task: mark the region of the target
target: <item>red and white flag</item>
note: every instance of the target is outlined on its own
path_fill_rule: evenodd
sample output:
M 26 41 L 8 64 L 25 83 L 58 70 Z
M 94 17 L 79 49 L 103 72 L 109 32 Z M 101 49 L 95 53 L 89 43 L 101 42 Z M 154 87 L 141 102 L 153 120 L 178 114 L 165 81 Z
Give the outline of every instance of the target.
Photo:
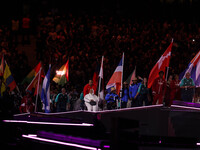
M 160 58 L 151 71 L 149 75 L 148 82 L 148 88 L 152 88 L 151 87 L 155 79 L 159 76 L 159 72 L 162 71 L 164 72 L 164 76 L 165 75 L 165 71 L 166 67 L 169 67 L 170 58 L 171 56 L 171 52 L 173 43 L 173 39 L 171 43 L 168 47 L 164 53 Z
M 109 88 L 110 89 L 113 87 L 117 88 L 116 89 L 117 94 L 119 95 L 120 91 L 122 87 L 123 72 L 124 58 L 124 53 L 122 57 L 122 58 L 118 65 L 109 81 L 106 86 L 106 88 L 109 92 Z

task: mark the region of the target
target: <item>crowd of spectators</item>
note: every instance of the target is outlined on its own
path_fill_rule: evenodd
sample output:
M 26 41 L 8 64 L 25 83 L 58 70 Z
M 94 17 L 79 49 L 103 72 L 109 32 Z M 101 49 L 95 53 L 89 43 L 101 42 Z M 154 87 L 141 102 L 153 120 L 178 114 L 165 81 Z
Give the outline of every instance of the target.
M 105 75 L 104 80 L 106 84 L 122 56 L 122 52 L 125 52 L 124 77 L 125 78 L 133 71 L 136 65 L 138 75 L 148 77 L 150 71 L 153 66 L 166 49 L 173 38 L 174 42 L 172 52 L 172 56 L 170 64 L 170 73 L 179 73 L 183 71 L 194 55 L 198 52 L 200 27 L 198 23 L 188 23 L 175 20 L 170 21 L 146 20 L 141 20 L 132 18 L 109 16 L 90 16 L 86 15 L 78 16 L 73 16 L 72 14 L 52 15 L 49 11 L 48 15 L 40 15 L 38 19 L 39 23 L 38 27 L 37 44 L 37 53 L 38 59 L 40 59 L 47 64 L 51 63 L 59 66 L 65 63 L 68 58 L 70 59 L 70 79 L 75 87 L 80 84 L 81 89 L 85 83 L 92 77 L 95 67 L 100 60 L 102 55 L 104 55 L 104 73 Z
M 170 65 L 169 74 L 180 74 L 187 66 L 191 59 L 195 56 L 199 49 L 199 45 L 200 41 L 199 37 L 200 31 L 200 24 L 198 23 L 176 20 L 163 20 L 149 19 L 144 20 L 137 18 L 133 18 L 125 16 L 120 16 L 88 15 L 84 13 L 78 16 L 70 13 L 62 14 L 49 12 L 46 14 L 40 14 L 37 19 L 36 34 L 36 56 L 38 61 L 42 61 L 47 71 L 49 64 L 52 64 L 52 71 L 51 78 L 55 75 L 56 70 L 58 69 L 69 59 L 69 81 L 65 86 L 68 93 L 76 90 L 77 100 L 82 91 L 84 86 L 92 77 L 97 65 L 101 62 L 101 56 L 104 56 L 104 86 L 107 83 L 114 71 L 122 56 L 123 51 L 125 53 L 124 72 L 124 81 L 136 67 L 137 68 L 136 75 L 147 78 L 152 68 L 169 45 L 172 39 L 174 39 L 174 43 L 172 49 L 172 55 Z M 20 83 L 26 75 L 32 68 L 29 67 L 28 58 L 23 51 L 17 48 L 18 41 L 17 38 L 19 34 L 23 34 L 20 30 L 8 25 L 0 27 L 0 52 L 4 55 L 7 62 L 17 83 Z M 52 81 L 51 86 L 51 92 L 53 96 L 60 92 L 62 87 L 59 86 Z M 25 88 L 19 84 L 22 98 L 25 94 Z M 17 23 L 17 19 L 11 21 L 15 26 Z

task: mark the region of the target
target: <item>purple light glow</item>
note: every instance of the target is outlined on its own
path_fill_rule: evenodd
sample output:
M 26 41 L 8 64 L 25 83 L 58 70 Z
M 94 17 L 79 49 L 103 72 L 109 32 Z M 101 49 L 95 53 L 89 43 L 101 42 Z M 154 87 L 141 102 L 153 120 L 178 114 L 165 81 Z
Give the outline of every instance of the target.
M 199 146 L 200 144 L 200 143 L 197 143 L 195 144 Z
M 3 120 L 3 122 L 14 123 L 24 123 L 35 124 L 50 125 L 57 125 L 72 126 L 95 126 L 93 124 L 83 123 L 80 124 L 76 123 L 61 123 L 47 122 L 40 122 L 30 121 L 16 120 Z
M 37 137 L 37 135 L 22 135 L 22 137 L 36 140 L 46 142 L 57 144 L 69 146 L 74 147 L 85 149 L 90 150 L 101 150 L 101 149 L 89 146 L 86 146 L 78 144 L 71 143 L 63 142 L 60 141 L 47 139 L 43 138 Z
M 110 148 L 110 146 L 109 145 L 105 145 L 102 147 L 106 148 Z
M 200 108 L 200 104 L 199 103 L 195 103 L 182 101 L 173 101 L 173 105 L 176 105 L 187 106 Z
M 159 140 L 159 144 L 161 144 L 161 140 Z
M 184 106 L 172 105 L 170 106 L 173 107 L 188 109 L 195 110 L 200 110 L 200 108 L 190 107 Z

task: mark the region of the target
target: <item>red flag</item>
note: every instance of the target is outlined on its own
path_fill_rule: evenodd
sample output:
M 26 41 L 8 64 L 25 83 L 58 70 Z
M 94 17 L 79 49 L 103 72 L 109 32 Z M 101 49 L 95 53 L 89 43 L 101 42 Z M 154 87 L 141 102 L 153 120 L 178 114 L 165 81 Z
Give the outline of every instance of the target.
M 171 52 L 173 43 L 173 39 L 171 43 L 164 53 L 160 58 L 151 71 L 149 75 L 148 84 L 148 88 L 152 88 L 151 87 L 154 81 L 158 76 L 159 72 L 162 71 L 164 72 L 164 76 L 165 75 L 165 71 L 166 67 L 169 67 L 170 58 L 171 56 Z
M 68 82 L 69 80 L 69 58 L 65 65 L 66 72 L 65 76 Z
M 0 76 L 3 76 L 4 70 L 4 55 L 2 55 L 0 67 Z
M 100 67 L 98 61 L 96 67 L 94 74 L 93 75 L 93 83 L 97 89 L 99 76 L 99 71 Z M 95 92 L 95 94 L 96 94 L 96 93 Z

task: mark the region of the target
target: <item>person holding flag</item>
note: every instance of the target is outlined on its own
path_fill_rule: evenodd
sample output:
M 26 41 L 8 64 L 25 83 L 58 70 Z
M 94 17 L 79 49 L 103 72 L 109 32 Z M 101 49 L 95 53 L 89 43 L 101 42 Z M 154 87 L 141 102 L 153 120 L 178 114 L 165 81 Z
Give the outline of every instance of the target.
M 20 113 L 23 113 L 34 112 L 34 108 L 35 104 L 33 102 L 32 95 L 31 97 L 31 92 L 30 91 L 26 91 L 26 95 L 22 98 L 20 108 L 19 106 Z
M 148 88 L 151 88 L 153 84 L 155 79 L 158 77 L 159 77 L 159 72 L 162 71 L 163 73 L 163 75 L 165 75 L 165 71 L 167 67 L 166 76 L 166 80 L 168 76 L 169 64 L 171 56 L 171 52 L 173 43 L 173 38 L 172 41 L 170 45 L 168 47 L 164 53 L 160 58 L 152 69 L 149 75 L 148 82 Z
M 182 79 L 180 84 L 181 92 L 181 96 L 182 100 L 188 102 L 192 102 L 193 97 L 194 95 L 194 91 L 195 85 L 193 80 L 190 76 L 190 74 L 188 71 L 185 76 L 186 77 Z
M 170 107 L 173 102 L 173 100 L 180 100 L 181 99 L 181 95 L 180 84 L 179 86 L 180 83 L 179 76 L 177 73 L 174 78 L 176 79 L 172 80 L 171 88 L 170 95 Z
M 152 86 L 153 102 L 152 104 L 155 105 L 157 104 L 158 101 L 158 104 L 162 104 L 163 102 L 164 97 L 166 88 L 166 82 L 163 76 L 164 76 L 164 72 L 162 71 L 159 72 L 159 77 L 157 77 L 154 81 Z
M 116 103 L 119 99 L 119 97 L 116 93 L 116 90 L 113 86 L 111 89 L 111 92 L 107 94 L 106 93 L 105 99 L 107 102 L 107 109 L 110 110 L 117 108 L 116 107 Z
M 89 94 L 90 90 L 93 89 L 95 94 L 96 92 L 96 86 L 97 85 L 93 84 L 93 80 L 89 80 L 89 83 L 84 86 L 84 88 L 83 92 L 84 96 L 87 94 Z
M 119 63 L 110 79 L 106 86 L 107 91 L 110 92 L 112 88 L 115 88 L 117 96 L 118 95 L 120 95 L 120 98 L 118 102 L 117 100 L 117 108 L 121 108 L 121 99 L 122 93 L 123 79 L 123 75 L 124 59 L 124 54 L 123 52 L 122 58 Z
M 138 89 L 137 93 L 135 97 L 139 96 L 138 97 L 138 100 L 139 106 L 143 106 L 143 102 L 145 102 L 145 106 L 147 106 L 149 103 L 149 89 L 147 87 L 147 79 L 145 76 L 144 78 Z
M 55 100 L 55 105 L 57 113 L 58 112 L 64 112 L 68 110 L 70 106 L 69 105 L 69 100 L 68 96 L 66 92 L 66 89 L 64 88 L 62 88 L 61 91 L 62 92 L 58 94 Z
M 141 83 L 137 83 L 138 79 L 135 77 L 132 81 L 132 83 L 129 87 L 129 96 L 131 100 L 131 105 L 132 107 L 136 107 L 139 106 L 138 100 L 138 96 L 136 95 L 139 87 Z
M 165 92 L 166 81 L 168 76 L 169 66 L 171 56 L 171 52 L 173 43 L 173 38 L 170 44 L 164 53 L 160 58 L 152 69 L 149 75 L 148 82 L 148 88 L 151 88 L 152 86 L 153 101 L 154 106 L 157 102 L 157 100 L 160 105 L 161 103 L 162 105 Z M 165 71 L 167 67 L 166 75 L 166 79 L 164 79 Z
M 129 92 L 128 83 L 125 81 L 123 84 L 122 93 L 122 97 L 121 108 L 126 108 L 127 107 L 127 103 L 129 98 Z

